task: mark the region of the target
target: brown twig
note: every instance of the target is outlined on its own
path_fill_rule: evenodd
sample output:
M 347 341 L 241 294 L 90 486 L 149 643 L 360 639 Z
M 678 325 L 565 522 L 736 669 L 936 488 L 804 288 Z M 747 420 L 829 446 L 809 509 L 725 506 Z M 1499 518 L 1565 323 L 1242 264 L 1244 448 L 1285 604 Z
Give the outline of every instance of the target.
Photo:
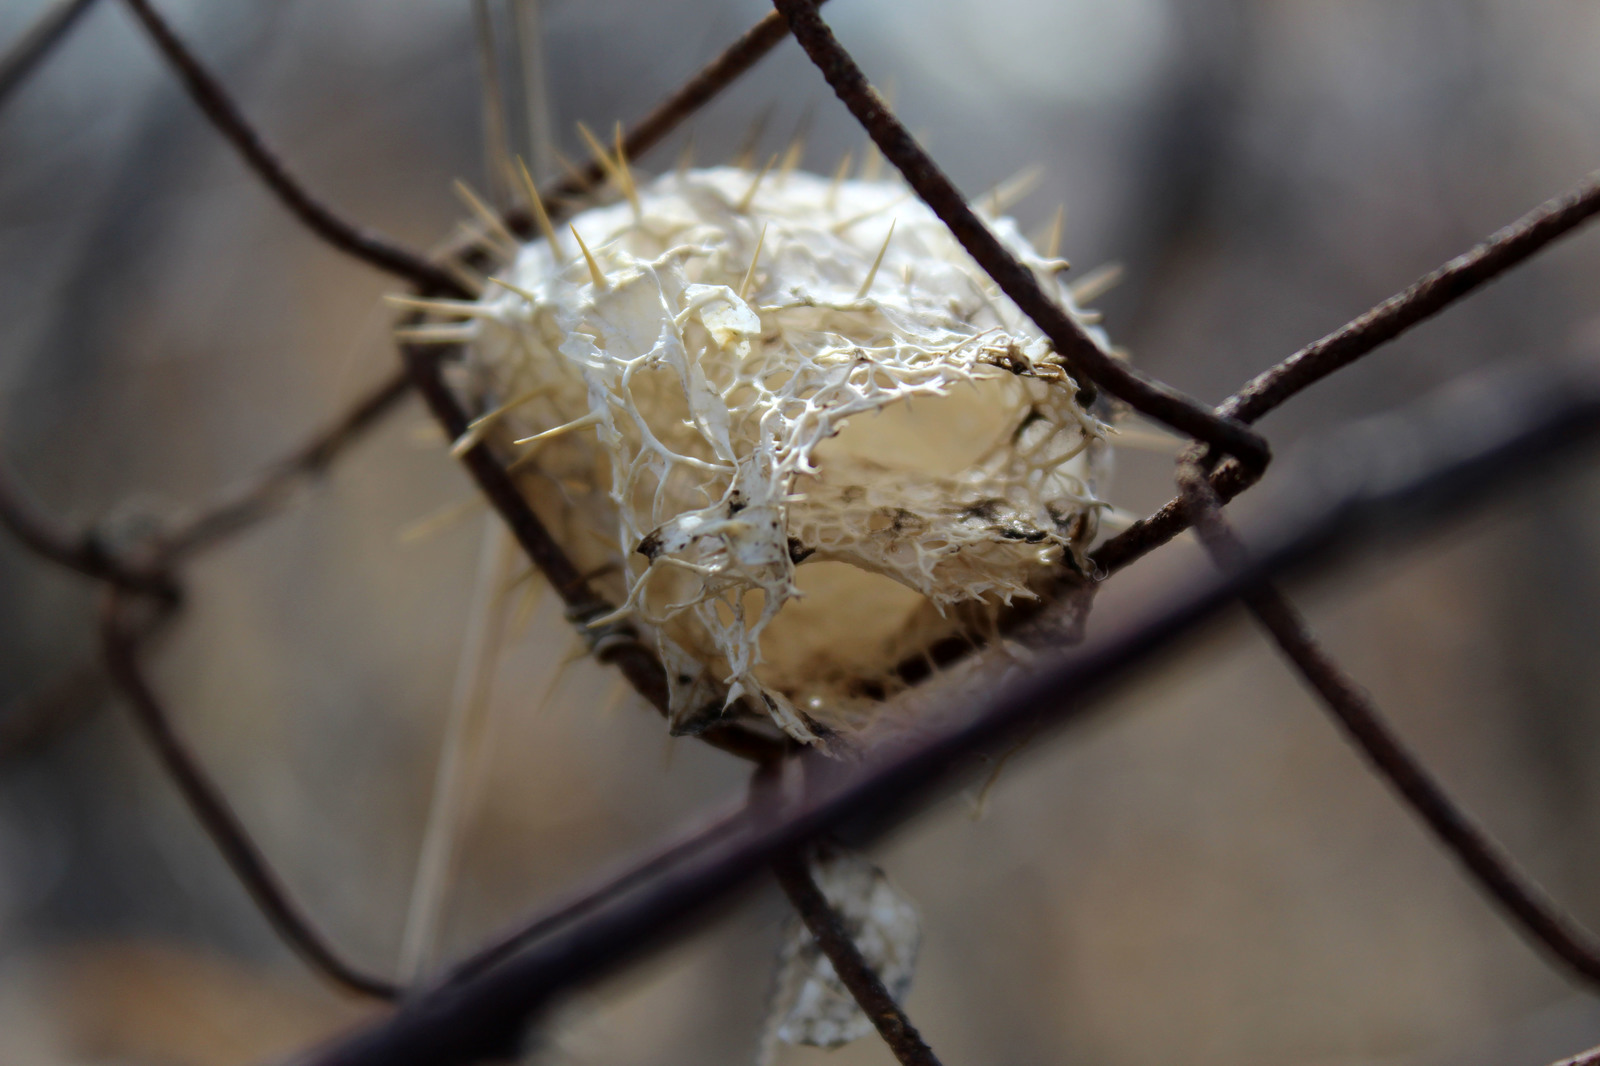
M 165 530 L 160 539 L 159 554 L 163 560 L 176 560 L 221 541 L 274 514 L 285 505 L 294 489 L 301 483 L 325 473 L 336 457 L 392 410 L 410 393 L 411 380 L 402 368 L 353 402 L 338 418 L 245 485 L 226 494 L 215 503 Z
M 873 1023 L 880 1035 L 903 1066 L 939 1066 L 939 1060 L 884 985 L 880 977 L 863 956 L 811 874 L 801 853 L 792 853 L 773 863 L 773 870 L 781 888 L 832 965 L 840 980 Z
M 1037 324 L 1068 364 L 1080 385 L 1094 383 L 1150 417 L 1236 457 L 1255 469 L 1265 467 L 1271 451 L 1263 437 L 1163 384 L 1147 378 L 1103 350 L 1059 304 L 1046 295 L 1033 272 L 1013 256 L 979 218 L 945 174 L 893 114 L 817 12 L 816 0 L 774 0 L 775 5 L 787 18 L 797 40 L 882 151 L 975 260 L 1017 306 Z
M 52 0 L 4 54 L 0 56 L 0 106 L 19 87 L 56 46 L 63 41 L 81 16 L 94 4 L 95 0 Z
M 137 725 L 154 749 L 162 765 L 211 840 L 278 935 L 314 969 L 341 987 L 368 996 L 389 1000 L 397 998 L 400 990 L 392 983 L 360 971 L 342 959 L 293 902 L 221 792 L 174 729 L 164 707 L 146 679 L 139 663 L 139 627 L 129 615 L 130 606 L 114 587 L 108 590 L 101 617 L 102 648 L 110 677 L 129 704 Z
M 295 217 L 331 246 L 380 270 L 413 283 L 426 294 L 470 296 L 457 279 L 424 257 L 387 237 L 346 220 L 318 199 L 295 177 L 238 108 L 220 82 L 205 67 L 147 0 L 124 0 L 177 75 L 192 98 L 224 138 L 235 147 L 247 165 Z
M 1326 652 L 1299 613 L 1273 582 L 1263 581 L 1243 590 L 1241 599 L 1308 685 L 1315 691 L 1378 775 L 1390 784 L 1479 885 L 1497 902 L 1515 925 L 1590 985 L 1600 985 L 1600 943 L 1548 897 L 1443 789 L 1385 719 L 1370 696 Z M 1222 502 L 1197 461 L 1181 465 L 1179 480 L 1200 540 L 1219 569 L 1236 573 L 1249 565 L 1249 553 L 1221 513 Z

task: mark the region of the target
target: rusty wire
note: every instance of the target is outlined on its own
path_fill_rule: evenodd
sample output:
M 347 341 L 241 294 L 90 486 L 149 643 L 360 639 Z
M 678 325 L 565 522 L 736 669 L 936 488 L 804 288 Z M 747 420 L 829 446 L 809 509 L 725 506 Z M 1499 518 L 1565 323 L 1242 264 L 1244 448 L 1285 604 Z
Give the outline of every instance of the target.
M 793 868 L 792 850 L 842 818 L 907 809 L 981 750 L 1022 726 L 1083 710 L 1083 696 L 1238 597 L 1244 597 L 1370 758 L 1525 930 L 1590 980 L 1600 971 L 1585 933 L 1538 894 L 1486 838 L 1461 835 L 1473 825 L 1402 747 L 1366 699 L 1316 644 L 1287 602 L 1262 599 L 1261 582 L 1292 561 L 1331 547 L 1333 533 L 1382 510 L 1477 496 L 1460 471 L 1507 470 L 1600 430 L 1600 390 L 1586 378 L 1522 405 L 1519 421 L 1480 429 L 1473 441 L 1448 441 L 1401 491 L 1350 483 L 1263 552 L 1146 613 L 1142 620 L 1078 658 L 1000 692 L 974 719 L 911 750 L 878 754 L 864 767 L 844 771 L 758 731 L 721 729 L 706 739 L 765 767 L 784 755 L 806 766 L 806 796 L 788 809 L 753 803 L 553 912 L 498 939 L 426 989 L 390 1020 L 313 1058 L 324 1063 L 468 1062 L 508 1052 L 528 1017 L 554 992 L 623 961 L 682 917 L 760 869 L 774 864 L 838 970 L 873 977 L 847 938 L 832 936 Z M 1213 448 L 1206 477 L 1192 473 L 1181 496 L 1093 553 L 1103 575 L 1116 571 L 1207 516 L 1213 535 L 1221 518 L 1211 510 L 1254 484 L 1271 453 L 1247 424 L 1317 380 L 1354 361 L 1529 257 L 1600 212 L 1600 185 L 1593 181 L 1544 206 L 1387 302 L 1265 372 L 1214 411 L 1103 356 L 995 239 L 884 104 L 818 14 L 816 0 L 777 0 L 771 13 L 627 134 L 628 152 L 639 155 L 772 49 L 793 25 L 801 44 L 881 148 L 1007 294 L 1040 325 L 1079 376 Z M 239 491 L 169 527 L 152 545 L 121 551 L 49 520 L 15 485 L 0 479 L 0 522 L 36 555 L 107 584 L 103 634 L 109 670 L 174 779 L 275 928 L 321 972 L 351 988 L 388 999 L 399 990 L 342 962 L 294 906 L 192 753 L 185 749 L 137 663 L 143 645 L 179 603 L 175 564 L 274 514 L 294 487 L 322 470 L 415 387 L 452 437 L 464 430 L 469 414 L 439 375 L 442 352 L 405 351 L 403 370 L 363 397 L 331 426 Z M 306 191 L 147 0 L 125 0 L 202 110 L 282 203 L 331 246 L 435 294 L 462 292 L 447 262 L 428 260 L 343 218 Z M 482 444 L 464 457 L 469 472 L 570 607 L 588 611 L 599 603 L 510 481 L 503 462 Z M 660 707 L 660 664 L 622 631 L 596 652 Z M 1 70 L 34 70 L 88 2 L 53 7 L 56 19 L 6 54 Z M 879 1000 L 864 979 L 858 996 L 902 1062 L 931 1062 L 931 1052 L 893 1036 L 915 1032 L 901 1011 Z M 596 159 L 551 194 L 573 196 L 600 179 Z M 1557 1066 L 1592 1066 L 1599 1048 Z
M 1552 901 L 1444 789 L 1384 717 L 1369 694 L 1324 649 L 1301 614 L 1274 582 L 1264 581 L 1242 592 L 1240 599 L 1377 772 L 1395 790 L 1488 895 L 1499 904 L 1512 922 L 1588 985 L 1600 988 L 1600 944 Z M 1223 514 L 1223 504 L 1198 461 L 1180 465 L 1179 480 L 1199 538 L 1216 565 L 1227 572 L 1247 568 L 1250 554 Z
M 1008 297 L 1043 330 L 1081 385 L 1098 385 L 1142 413 L 1260 469 L 1268 463 L 1271 452 L 1263 438 L 1229 418 L 1221 416 L 1165 384 L 1145 377 L 1103 350 L 1061 306 L 1045 294 L 1036 276 L 1003 246 L 873 88 L 818 13 L 816 0 L 773 0 L 788 19 L 797 40 L 886 157 Z
M 397 997 L 399 988 L 346 962 L 299 908 L 197 757 L 182 739 L 167 709 L 138 664 L 143 645 L 172 619 L 182 596 L 175 565 L 259 523 L 281 509 L 298 487 L 326 471 L 334 460 L 416 389 L 452 438 L 464 431 L 469 416 L 440 377 L 439 352 L 406 350 L 399 370 L 361 396 L 327 426 L 243 486 L 172 522 L 147 542 L 119 551 L 105 545 L 94 530 L 67 530 L 44 513 L 0 465 L 0 525 L 37 556 L 109 585 L 101 626 L 103 664 L 180 793 L 274 930 L 317 972 L 348 991 L 388 1000 Z M 420 293 L 463 292 L 439 264 L 429 262 L 337 216 L 294 177 L 192 51 L 146 0 L 126 0 L 208 119 L 269 188 L 315 233 L 345 253 L 413 282 Z M 468 452 L 463 461 L 541 571 L 573 611 L 588 618 L 609 611 L 515 489 L 504 467 L 483 445 Z M 651 113 L 633 143 L 646 144 L 664 135 L 775 45 L 770 17 L 698 73 L 664 106 Z M 600 660 L 614 664 L 648 701 L 665 711 L 666 685 L 659 661 L 624 628 L 615 626 L 595 651 Z M 54 725 L 99 691 L 97 672 L 77 671 L 41 695 L 37 712 L 24 715 L 26 731 L 8 730 L 7 745 L 15 750 Z M 735 724 L 705 733 L 706 742 L 762 766 L 785 753 L 788 742 Z M 34 65 L 66 36 L 62 31 L 28 53 Z M 136 616 L 121 591 L 151 598 L 155 604 Z
M 782 890 L 833 967 L 839 978 L 899 1061 L 907 1066 L 941 1066 L 940 1061 L 885 986 L 880 977 L 863 959 L 838 914 L 830 905 L 811 873 L 808 861 L 803 853 L 792 853 L 773 862 L 773 871 Z
M 677 859 L 661 862 L 633 888 L 473 977 L 416 991 L 395 1014 L 306 1055 L 303 1066 L 453 1066 L 506 1056 L 516 1046 L 525 1027 L 554 997 L 626 964 L 681 930 L 790 851 L 848 821 L 857 837 L 886 832 L 978 769 L 982 753 L 999 750 L 1041 729 L 1086 720 L 1110 684 L 1172 648 L 1180 638 L 1231 607 L 1240 595 L 1287 568 L 1312 562 L 1330 563 L 1384 537 L 1415 536 L 1560 458 L 1600 438 L 1600 371 L 1586 366 L 1569 370 L 1519 369 L 1519 375 L 1481 376 L 1469 394 L 1426 403 L 1414 414 L 1354 433 L 1298 464 L 1245 569 L 1197 575 L 1189 582 L 1108 622 L 1078 650 L 1057 651 L 1040 667 L 989 693 L 968 716 L 909 741 L 884 743 L 853 766 L 807 751 L 791 772 L 801 787 L 792 799 L 776 789 L 756 794 L 730 824 L 714 823 L 693 847 L 680 842 Z
M 0 106 L 27 79 L 94 4 L 97 0 L 53 0 L 35 18 L 14 43 L 0 55 Z
M 622 145 L 624 157 L 635 160 L 657 145 L 683 122 L 750 69 L 789 35 L 785 18 L 775 11 L 766 16 L 626 131 Z M 541 194 L 553 201 L 582 195 L 603 182 L 607 172 L 600 159 L 591 159 L 573 175 L 560 179 Z M 507 222 L 527 234 L 530 222 L 524 209 L 510 213 Z
M 1255 377 L 1216 408 L 1218 412 L 1251 424 L 1312 384 L 1349 365 L 1449 307 L 1562 238 L 1569 236 L 1600 213 L 1600 176 L 1592 176 L 1569 191 L 1545 202 L 1471 249 L 1423 277 L 1320 340 L 1296 352 Z M 1169 541 L 1192 525 L 1188 499 L 1181 493 L 1158 510 L 1095 549 L 1091 557 L 1101 571 L 1109 575 Z M 1255 483 L 1259 475 L 1229 462 L 1211 474 L 1211 486 L 1224 504 Z
M 316 197 L 289 170 L 216 79 L 146 0 L 123 0 L 182 83 L 191 98 L 258 177 L 295 217 L 331 246 L 356 259 L 417 286 L 420 291 L 431 294 L 470 296 L 455 277 L 418 253 L 375 231 L 353 224 Z
M 257 907 L 281 938 L 315 969 L 351 991 L 382 999 L 396 999 L 400 990 L 393 983 L 363 972 L 338 955 L 284 888 L 219 789 L 204 770 L 201 761 L 177 733 L 165 708 L 145 677 L 139 659 L 139 629 L 124 594 L 113 586 L 107 590 L 101 617 L 102 646 L 110 677 L 131 708 L 134 720 L 212 842 L 249 893 Z

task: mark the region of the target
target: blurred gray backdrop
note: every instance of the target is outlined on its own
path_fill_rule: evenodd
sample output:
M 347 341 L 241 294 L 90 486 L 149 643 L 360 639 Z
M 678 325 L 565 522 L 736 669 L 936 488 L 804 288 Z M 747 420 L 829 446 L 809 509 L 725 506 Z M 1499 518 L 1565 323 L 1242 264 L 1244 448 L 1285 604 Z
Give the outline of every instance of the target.
M 910 1012 L 947 1063 L 1534 1066 L 1600 1041 L 1600 1004 L 1571 988 L 1503 924 L 1356 758 L 1254 631 L 1225 625 L 1118 699 L 1115 712 L 1012 763 L 978 818 L 970 796 L 943 804 L 878 855 L 923 911 L 927 934 Z M 834 0 L 827 17 L 956 180 L 974 196 L 1034 162 L 1049 176 L 1014 213 L 1032 227 L 1066 204 L 1065 252 L 1080 269 L 1117 260 L 1128 280 L 1103 301 L 1110 333 L 1147 369 L 1210 401 L 1581 177 L 1600 162 L 1600 6 L 1585 0 Z M 55 512 L 132 525 L 202 500 L 278 455 L 392 366 L 380 294 L 397 286 L 318 244 L 267 197 L 181 94 L 119 3 L 106 0 L 0 115 L 0 446 Z M 305 504 L 199 564 L 189 614 L 159 650 L 153 671 L 178 717 L 292 887 L 337 942 L 371 969 L 393 968 L 485 519 L 475 512 L 418 543 L 401 532 L 472 495 L 414 405 L 351 454 Z M 0 1062 L 180 1065 L 262 1061 L 349 1023 L 365 1009 L 325 989 L 278 945 L 137 742 L 119 706 L 92 704 L 56 731 L 0 749 Z M 1600 926 L 1600 624 L 1600 479 L 1582 473 L 1543 485 L 1428 548 L 1300 590 L 1314 622 L 1455 791 L 1579 917 Z M 310 185 L 349 213 L 421 246 L 445 238 L 459 214 L 450 179 L 484 184 L 474 34 L 466 0 L 165 0 L 161 4 Z M 495 703 L 497 737 L 452 891 L 443 951 L 459 951 L 741 786 L 742 767 L 665 731 L 574 650 L 552 603 L 540 602 L 504 657 Z M 784 908 L 769 889 L 745 898 L 715 930 L 566 1005 L 541 1039 L 543 1061 L 583 1064 L 750 1062 Z M 1582 235 L 1270 418 L 1278 448 L 1497 360 L 1600 355 L 1600 242 Z M 764 13 L 759 0 L 548 0 L 544 13 L 555 125 L 565 152 L 579 155 L 574 120 L 600 129 L 635 116 Z M 0 730 L 44 687 L 93 656 L 89 591 L 0 542 Z M 692 124 L 699 159 L 728 159 L 764 116 L 763 155 L 810 117 L 806 166 L 826 172 L 865 139 L 791 41 Z M 1112 498 L 1139 513 L 1170 495 L 1170 462 L 1148 455 L 1123 462 Z M 0 4 L 0 41 L 20 33 L 42 0 Z M 831 1055 L 835 1065 L 892 1061 L 876 1038 Z M 1128 585 L 1199 562 L 1180 545 Z M 670 168 L 679 139 L 639 163 Z

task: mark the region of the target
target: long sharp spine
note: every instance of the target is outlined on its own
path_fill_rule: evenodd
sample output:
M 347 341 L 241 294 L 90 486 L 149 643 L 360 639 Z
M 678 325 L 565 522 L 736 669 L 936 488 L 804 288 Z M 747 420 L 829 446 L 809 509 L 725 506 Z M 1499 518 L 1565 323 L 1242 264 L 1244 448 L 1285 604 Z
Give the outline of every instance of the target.
M 741 299 L 746 298 L 754 278 L 757 265 L 767 231 L 767 227 L 764 223 L 753 253 L 750 264 L 739 287 L 738 294 Z
M 601 291 L 607 290 L 609 286 L 605 275 L 590 250 L 584 242 L 573 224 L 568 226 L 587 263 L 596 290 Z
M 519 157 L 516 161 L 519 176 L 528 205 L 537 226 L 549 246 L 553 259 L 557 265 L 564 265 L 567 258 L 558 241 L 550 218 L 542 198 L 525 162 Z
M 756 175 L 746 192 L 736 206 L 736 209 L 742 213 L 749 211 L 758 190 L 764 179 L 777 161 L 777 156 L 773 155 Z
M 892 220 L 884 241 L 868 273 L 855 297 L 858 301 L 864 299 L 870 290 L 883 261 L 891 241 L 897 220 Z

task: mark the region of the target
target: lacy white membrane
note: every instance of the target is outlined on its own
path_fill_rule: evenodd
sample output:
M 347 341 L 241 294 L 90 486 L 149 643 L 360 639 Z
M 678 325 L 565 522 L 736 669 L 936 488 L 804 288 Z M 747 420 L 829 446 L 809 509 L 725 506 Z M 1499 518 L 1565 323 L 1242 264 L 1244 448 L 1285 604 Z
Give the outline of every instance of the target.
M 698 729 L 741 697 L 753 697 L 790 734 L 808 742 L 862 710 L 861 684 L 955 628 L 950 609 L 990 611 L 1032 591 L 1053 569 L 1077 564 L 1095 529 L 1106 426 L 1076 403 L 1075 388 L 1037 328 L 978 269 L 927 207 L 896 182 L 830 181 L 800 172 L 762 178 L 740 169 L 718 168 L 664 176 L 637 189 L 638 200 L 585 210 L 557 240 L 526 243 L 478 308 L 468 364 L 487 405 L 505 408 L 492 432 L 524 451 L 516 463 L 526 491 L 581 566 L 597 571 L 658 650 L 670 678 L 673 728 Z M 998 236 L 1080 318 L 1057 272 L 1004 218 L 990 221 Z M 868 573 L 890 578 L 909 593 L 870 579 Z

